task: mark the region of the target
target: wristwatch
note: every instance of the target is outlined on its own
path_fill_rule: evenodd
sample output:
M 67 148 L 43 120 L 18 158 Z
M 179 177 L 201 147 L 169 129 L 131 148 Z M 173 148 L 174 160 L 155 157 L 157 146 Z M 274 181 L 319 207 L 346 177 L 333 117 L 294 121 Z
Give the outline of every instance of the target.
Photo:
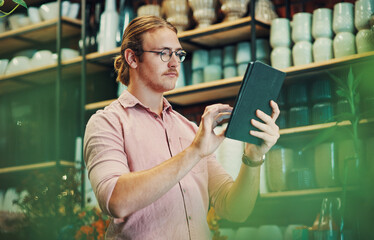
M 242 162 L 246 165 L 250 167 L 257 167 L 263 164 L 265 160 L 265 154 L 260 161 L 255 161 L 250 158 L 244 154 L 242 156 Z

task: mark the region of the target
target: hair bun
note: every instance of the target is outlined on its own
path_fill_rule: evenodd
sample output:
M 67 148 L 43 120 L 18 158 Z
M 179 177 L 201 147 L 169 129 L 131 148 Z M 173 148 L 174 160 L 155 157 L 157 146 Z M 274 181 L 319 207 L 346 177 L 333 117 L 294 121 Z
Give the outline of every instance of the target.
M 124 56 L 120 55 L 116 57 L 114 63 L 114 67 L 117 72 L 122 66 L 123 64 L 123 57 Z

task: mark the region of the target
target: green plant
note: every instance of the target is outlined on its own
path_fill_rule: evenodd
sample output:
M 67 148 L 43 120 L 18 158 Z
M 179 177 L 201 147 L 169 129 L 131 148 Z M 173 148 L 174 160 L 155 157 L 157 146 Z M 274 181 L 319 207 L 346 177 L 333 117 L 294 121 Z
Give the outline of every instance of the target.
M 22 188 L 28 192 L 25 198 L 17 203 L 21 208 L 25 216 L 24 220 L 25 230 L 23 234 L 27 235 L 27 239 L 57 239 L 61 230 L 66 226 L 76 224 L 77 214 L 80 210 L 81 194 L 79 189 L 80 183 L 77 172 L 75 168 L 56 167 L 47 171 L 36 171 L 29 175 L 22 183 Z
M 8 12 L 3 12 L 5 11 L 0 10 L 0 13 L 3 15 L 0 15 L 0 19 L 1 18 L 9 15 L 19 7 L 20 5 L 26 8 L 27 8 L 27 5 L 24 0 L 11 0 L 16 4 L 17 4 L 12 10 Z M 4 4 L 5 0 L 0 0 L 0 6 L 1 8 Z
M 330 139 L 334 139 L 337 135 L 337 133 L 343 131 L 352 140 L 354 147 L 354 156 L 347 156 L 344 160 L 344 172 L 342 182 L 343 187 L 342 198 L 342 214 L 343 218 L 340 225 L 340 233 L 344 232 L 344 217 L 347 206 L 347 196 L 348 176 L 351 175 L 355 177 L 354 182 L 359 181 L 360 172 L 362 167 L 361 164 L 363 157 L 363 149 L 358 130 L 361 118 L 367 114 L 360 111 L 360 97 L 359 86 L 363 78 L 363 73 L 359 74 L 356 77 L 353 73 L 352 67 L 350 67 L 347 77 L 343 79 L 329 72 L 326 73 L 333 79 L 337 86 L 336 94 L 341 98 L 347 101 L 349 106 L 350 111 L 334 116 L 336 123 L 335 125 L 323 131 L 319 134 L 311 141 L 307 145 L 302 148 L 301 153 L 306 151 L 311 148 Z M 349 120 L 350 125 L 343 127 L 339 127 L 339 123 Z M 354 169 L 350 169 L 349 166 L 354 166 Z

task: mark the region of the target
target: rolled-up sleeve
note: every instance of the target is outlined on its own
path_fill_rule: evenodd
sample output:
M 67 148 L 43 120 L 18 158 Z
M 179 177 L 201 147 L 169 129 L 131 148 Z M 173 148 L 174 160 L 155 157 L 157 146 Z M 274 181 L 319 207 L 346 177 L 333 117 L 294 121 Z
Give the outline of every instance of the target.
M 102 211 L 111 216 L 112 216 L 109 210 L 109 201 L 118 179 L 122 174 L 129 172 L 127 157 L 124 149 L 123 128 L 119 118 L 115 113 L 99 111 L 94 115 L 92 116 L 87 124 L 84 139 L 84 158 L 88 172 L 88 176 L 100 207 Z
M 209 176 L 208 185 L 209 195 L 211 204 L 214 208 L 216 212 L 220 217 L 224 218 L 228 214 L 226 208 L 226 201 L 227 195 L 231 186 L 234 182 L 232 178 L 226 171 L 213 155 L 208 158 L 208 178 Z

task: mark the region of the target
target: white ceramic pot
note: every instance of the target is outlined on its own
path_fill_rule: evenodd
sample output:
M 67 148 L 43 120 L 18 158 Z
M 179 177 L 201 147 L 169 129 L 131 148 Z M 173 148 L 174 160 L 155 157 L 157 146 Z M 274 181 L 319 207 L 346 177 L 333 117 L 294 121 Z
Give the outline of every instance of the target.
M 211 64 L 204 67 L 204 82 L 208 82 L 222 79 L 222 69 L 221 65 L 217 65 Z
M 356 53 L 355 35 L 353 33 L 349 32 L 339 32 L 335 37 L 333 43 L 334 54 L 335 58 L 337 58 L 352 55 Z
M 308 64 L 313 62 L 312 51 L 312 45 L 310 42 L 306 41 L 300 41 L 295 44 L 292 50 L 293 60 L 294 65 L 296 66 Z
M 105 52 L 113 49 L 117 47 L 116 42 L 116 36 L 117 30 L 119 23 L 119 16 L 116 10 L 116 1 L 114 0 L 107 0 L 106 2 L 105 9 L 100 18 L 100 22 L 99 45 L 99 52 Z
M 282 69 L 284 68 L 291 67 L 292 66 L 292 62 L 291 49 L 287 47 L 277 47 L 273 49 L 271 53 L 271 66 L 278 69 Z
M 79 56 L 79 52 L 76 50 L 68 48 L 62 48 L 61 51 L 61 59 L 62 61 L 66 61 L 77 57 Z
M 333 58 L 333 47 L 332 40 L 329 38 L 317 38 L 313 44 L 313 56 L 314 62 L 319 62 L 328 60 Z
M 56 62 L 53 56 L 51 51 L 47 50 L 40 50 L 35 53 L 31 59 L 30 63 L 31 65 L 31 67 L 35 68 L 50 65 L 55 64 Z
M 5 75 L 7 75 L 23 71 L 30 69 L 30 59 L 24 56 L 19 56 L 12 58 L 8 65 L 6 70 Z
M 24 27 L 30 24 L 30 19 L 24 14 L 13 14 L 8 17 L 9 25 L 10 29 L 13 30 L 23 27 Z
M 320 8 L 315 10 L 314 10 L 313 14 L 312 31 L 312 35 L 315 39 L 320 38 L 330 38 L 330 40 L 333 36 L 332 25 L 332 10 L 327 8 Z
M 193 12 L 193 16 L 197 22 L 198 24 L 197 28 L 203 28 L 209 26 L 215 21 L 216 17 L 215 9 L 217 4 L 217 0 L 188 0 L 189 4 Z
M 327 143 L 321 144 L 315 147 L 314 161 L 315 167 L 315 175 L 317 186 L 322 188 L 327 187 L 332 187 L 337 185 L 338 181 L 338 170 L 336 166 L 337 164 L 336 152 L 335 149 L 336 147 L 334 142 Z
M 236 232 L 235 239 L 236 240 L 244 240 L 253 239 L 257 239 L 258 229 L 254 227 L 239 227 Z
M 28 16 L 30 20 L 30 22 L 34 24 L 37 23 L 41 22 L 41 17 L 39 11 L 39 9 L 35 7 L 28 7 L 27 12 L 28 12 Z
M 215 9 L 213 8 L 207 8 L 203 9 L 197 9 L 193 11 L 193 15 L 198 24 L 197 28 L 204 28 L 209 26 L 215 21 L 216 17 Z
M 307 41 L 311 42 L 312 40 L 311 30 L 312 24 L 312 14 L 304 12 L 300 12 L 302 13 L 298 13 L 294 14 L 292 24 L 291 22 L 292 30 L 292 39 L 295 43 L 301 41 Z
M 370 18 L 374 10 L 374 6 L 372 6 L 371 2 L 367 0 L 360 0 L 355 2 L 355 13 L 354 20 L 355 26 L 357 30 L 368 29 L 370 28 L 369 24 Z
M 246 42 L 241 42 L 237 44 L 236 53 L 236 63 L 239 64 L 243 63 L 247 63 L 251 61 L 251 49 L 250 42 L 244 41 Z
M 353 9 L 354 7 L 352 3 L 344 2 L 340 3 L 338 3 L 334 5 L 333 16 L 333 29 L 336 34 L 337 34 L 341 32 L 349 32 L 353 33 L 354 31 L 354 13 Z
M 69 10 L 68 14 L 67 12 L 67 17 L 74 19 L 78 17 L 80 6 L 80 4 L 78 3 L 70 3 Z
M 265 165 L 266 173 L 266 179 L 269 190 L 273 192 L 283 191 L 287 189 L 287 177 L 293 165 L 293 150 L 286 148 L 276 147 L 268 152 L 266 161 Z
M 221 0 L 222 6 L 221 4 L 221 9 L 224 14 L 225 14 L 225 18 L 224 21 L 232 21 L 236 20 L 240 18 L 245 14 L 247 10 L 247 6 L 249 2 L 249 0 Z
M 224 47 L 223 54 L 223 65 L 226 66 L 235 64 L 235 54 L 236 49 L 235 45 L 228 45 Z
M 61 9 L 62 16 L 68 16 L 70 8 L 70 1 L 62 1 L 61 4 L 62 11 Z
M 203 49 L 201 49 L 194 51 L 192 54 L 192 70 L 198 69 L 202 69 L 203 68 L 207 65 L 209 64 L 209 53 L 208 51 Z
M 49 20 L 57 18 L 58 14 L 58 11 L 59 7 L 58 2 L 50 2 L 48 3 L 42 4 L 39 9 L 40 14 L 43 20 Z
M 281 240 L 283 239 L 283 235 L 281 230 L 279 226 L 273 225 L 263 225 L 259 227 L 257 237 L 256 239 L 261 240 L 273 240 L 278 239 L 276 240 Z
M 216 48 L 209 50 L 209 54 L 208 52 L 209 58 L 209 64 L 213 64 L 215 65 L 222 66 L 222 49 L 220 48 Z
M 270 43 L 273 48 L 280 47 L 290 47 L 291 45 L 291 35 L 290 22 L 288 19 L 284 18 L 277 18 L 273 20 L 272 20 L 271 24 L 270 37 Z
M 178 33 L 183 31 L 187 29 L 189 22 L 188 15 L 184 14 L 175 14 L 171 16 L 168 16 L 166 19 L 166 20 L 171 23 L 177 28 L 178 32 Z
M 256 0 L 255 7 L 255 17 L 256 19 L 268 24 L 270 24 L 272 20 L 278 17 L 274 9 L 274 7 L 273 3 L 269 0 Z
M 248 63 L 241 63 L 237 65 L 237 72 L 238 74 L 236 75 L 240 76 L 244 76 L 245 73 L 247 69 L 248 65 Z
M 374 51 L 374 30 L 364 29 L 358 32 L 356 36 L 356 41 L 357 51 L 358 53 L 362 53 L 367 52 Z
M 6 29 L 5 18 L 0 18 L 0 33 L 2 33 L 6 31 Z
M 194 69 L 192 72 L 192 85 L 199 84 L 199 83 L 203 83 L 204 81 L 204 68 L 200 69 Z
M 266 39 L 257 39 L 256 42 L 256 59 L 266 59 L 266 60 L 270 58 L 270 48 L 269 41 Z
M 9 62 L 9 60 L 7 59 L 0 59 L 0 76 L 4 75 L 8 64 Z
M 237 70 L 236 65 L 228 65 L 223 68 L 223 75 L 224 79 L 235 77 L 237 76 Z
M 148 4 L 146 5 L 140 6 L 137 11 L 138 16 L 144 16 L 151 15 L 159 17 L 161 17 L 161 7 L 159 5 L 155 4 Z

